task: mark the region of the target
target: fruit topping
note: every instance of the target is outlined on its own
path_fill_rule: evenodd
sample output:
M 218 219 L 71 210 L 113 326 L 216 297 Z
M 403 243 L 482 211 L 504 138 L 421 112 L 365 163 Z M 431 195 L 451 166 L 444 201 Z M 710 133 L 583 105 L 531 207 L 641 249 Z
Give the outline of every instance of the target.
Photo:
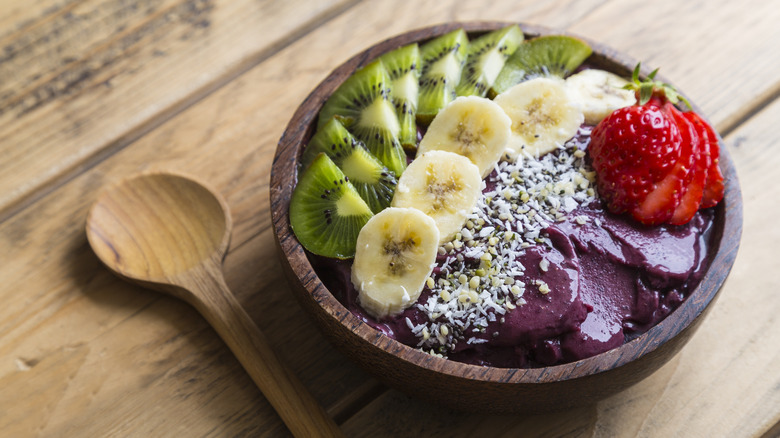
M 483 178 L 491 172 L 503 153 L 510 135 L 511 120 L 497 103 L 486 98 L 475 96 L 465 96 L 457 98 L 440 111 L 431 123 L 419 146 L 418 155 L 434 150 L 444 150 L 457 153 L 470 159 L 479 169 L 479 173 Z
M 490 90 L 490 96 L 495 96 L 508 90 L 515 85 L 526 80 L 541 76 L 554 76 L 562 78 L 573 72 L 593 51 L 586 42 L 573 37 L 561 35 L 548 35 L 524 41 L 507 61 Z
M 441 243 L 449 242 L 463 226 L 467 215 L 471 213 L 482 190 L 482 181 L 479 170 L 468 158 L 453 152 L 434 150 L 423 153 L 413 161 L 399 180 L 398 187 L 392 202 L 393 207 L 413 207 L 433 218 L 438 229 Z
M 419 47 L 417 43 L 413 43 L 392 51 L 380 57 L 388 72 L 392 82 L 391 99 L 396 109 L 400 125 L 399 140 L 404 148 L 412 149 L 416 147 L 418 139 L 416 120 L 421 60 Z
M 326 154 L 320 153 L 313 160 L 310 166 L 304 170 L 293 192 L 290 203 L 290 220 L 292 229 L 298 239 L 307 250 L 318 255 L 343 259 L 353 257 L 355 252 L 355 244 L 359 233 L 364 224 L 372 217 L 372 211 L 343 173 Z
M 522 42 L 525 37 L 518 25 L 512 25 L 483 35 L 469 43 L 467 59 L 462 73 L 460 82 L 456 88 L 456 95 L 461 96 L 476 95 L 484 98 L 505 64 L 507 58 L 512 55 Z
M 682 99 L 669 85 L 654 80 L 657 70 L 651 73 L 646 81 L 639 81 L 639 65 L 636 66 L 629 89 L 635 90 L 638 104 L 616 110 L 598 124 L 593 130 L 589 150 L 598 178 L 599 193 L 613 213 L 629 212 L 634 219 L 646 225 L 669 223 L 677 225 L 688 222 L 699 207 L 713 206 L 717 201 L 704 204 L 710 179 L 709 174 L 712 164 L 701 162 L 718 153 L 717 138 L 709 125 L 693 112 L 682 113 L 673 106 Z M 702 168 L 708 168 L 702 199 L 697 195 Z M 718 182 L 712 184 L 713 192 L 718 192 Z M 720 173 L 715 164 L 715 172 Z
M 598 69 L 586 69 L 570 76 L 566 80 L 573 97 L 580 105 L 584 115 L 585 123 L 594 126 L 615 110 L 623 107 L 632 105 L 636 102 L 635 93 L 624 88 L 629 82 L 613 73 Z
M 435 117 L 437 113 L 456 97 L 455 88 L 459 82 L 466 57 L 468 44 L 468 37 L 463 29 L 458 29 L 424 44 L 420 49 L 422 63 L 417 118 L 419 122 L 427 124 Z
M 406 156 L 398 138 L 401 129 L 395 109 L 390 99 L 392 91 L 390 76 L 381 61 L 377 60 L 357 71 L 344 82 L 330 97 L 325 103 L 319 114 L 319 128 L 335 116 L 359 139 L 364 142 L 368 149 L 381 160 L 384 165 L 398 176 L 402 173 L 406 166 Z
M 699 136 L 707 140 L 702 140 L 704 153 L 702 154 L 706 156 L 707 168 L 707 178 L 705 184 L 703 196 L 701 204 L 702 208 L 708 208 L 717 205 L 723 197 L 725 188 L 724 183 L 724 178 L 718 165 L 719 161 L 719 153 L 718 138 L 712 127 L 696 113 L 691 111 L 685 114 L 689 119 L 703 131 Z
M 572 98 L 564 81 L 555 77 L 545 78 L 540 77 L 517 84 L 505 92 L 496 96 L 495 101 L 511 118 L 511 133 L 507 148 L 510 157 L 525 153 L 537 157 L 560 147 L 576 133 L 583 121 L 584 117 L 579 107 Z
M 374 317 L 378 319 L 397 314 L 417 301 L 433 268 L 439 243 L 439 231 L 433 219 L 415 208 L 395 208 L 391 207 L 372 217 L 359 233 L 355 258 L 352 268 L 352 281 L 359 291 L 358 300 L 363 308 Z
M 304 150 L 301 161 L 302 168 L 306 168 L 320 152 L 327 154 L 340 169 L 375 214 L 390 205 L 397 182 L 395 175 L 390 171 L 372 154 L 367 150 L 363 143 L 356 139 L 343 125 L 338 118 L 334 117 L 317 131 Z
M 700 131 L 700 127 L 696 126 L 689 118 L 692 112 L 682 113 L 675 107 L 669 104 L 669 108 L 680 128 L 683 136 L 683 145 L 689 144 L 693 149 L 691 156 L 690 171 L 683 182 L 684 186 L 680 196 L 679 204 L 667 222 L 673 225 L 679 225 L 689 222 L 700 207 L 704 186 L 708 171 L 708 163 L 707 158 L 709 146 L 702 138 L 705 133 Z M 701 147 L 695 147 L 698 143 Z

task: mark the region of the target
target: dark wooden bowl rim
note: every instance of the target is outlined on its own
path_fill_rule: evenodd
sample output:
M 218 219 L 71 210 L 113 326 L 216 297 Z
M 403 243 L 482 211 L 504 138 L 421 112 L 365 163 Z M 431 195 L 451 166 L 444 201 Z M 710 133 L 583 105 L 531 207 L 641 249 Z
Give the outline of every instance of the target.
M 647 332 L 620 347 L 580 361 L 542 368 L 523 369 L 487 367 L 466 364 L 435 357 L 400 343 L 380 333 L 353 315 L 336 299 L 318 279 L 303 250 L 290 230 L 288 212 L 290 196 L 295 182 L 300 150 L 313 133 L 318 111 L 326 99 L 347 76 L 381 54 L 408 43 L 427 40 L 461 27 L 471 34 L 489 31 L 511 24 L 503 22 L 462 22 L 443 24 L 412 31 L 381 42 L 356 55 L 333 71 L 308 97 L 297 110 L 280 141 L 275 155 L 271 177 L 271 204 L 274 229 L 280 250 L 311 297 L 330 316 L 355 333 L 367 343 L 422 368 L 456 377 L 505 384 L 538 384 L 575 379 L 615 369 L 650 353 L 677 335 L 699 318 L 716 296 L 731 269 L 738 249 L 742 226 L 742 199 L 733 162 L 721 139 L 721 168 L 727 180 L 725 198 L 716 208 L 715 235 L 717 251 L 707 272 L 700 284 L 672 314 Z M 636 64 L 635 60 L 599 43 L 577 36 L 589 43 L 594 50 L 593 63 L 627 76 Z M 527 39 L 542 35 L 567 33 L 543 27 L 519 23 Z M 642 72 L 645 76 L 651 70 L 644 65 Z

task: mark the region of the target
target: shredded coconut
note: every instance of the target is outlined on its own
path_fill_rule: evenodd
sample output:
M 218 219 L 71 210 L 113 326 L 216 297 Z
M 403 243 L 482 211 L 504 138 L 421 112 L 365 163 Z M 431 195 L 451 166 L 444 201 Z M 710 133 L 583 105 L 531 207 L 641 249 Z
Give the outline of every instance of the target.
M 538 158 L 525 154 L 514 160 L 503 159 L 496 166 L 496 171 L 487 178 L 486 185 L 474 211 L 468 215 L 466 223 L 453 242 L 447 242 L 439 248 L 439 268 L 433 276 L 432 293 L 428 301 L 414 305 L 428 317 L 428 321 L 412 329 L 419 340 L 418 346 L 432 354 L 445 355 L 459 342 L 473 344 L 489 342 L 482 337 L 474 337 L 475 333 L 484 334 L 490 321 L 504 322 L 503 314 L 527 303 L 523 298 L 526 288 L 523 278 L 526 268 L 517 260 L 526 249 L 534 245 L 553 246 L 544 231 L 550 224 L 568 219 L 567 214 L 595 199 L 595 174 L 585 162 L 584 150 L 590 137 L 590 128 L 583 126 L 577 136 L 555 151 Z M 533 288 L 537 293 L 552 293 L 547 285 L 542 283 Z M 550 266 L 546 259 L 539 268 L 545 271 Z M 578 216 L 574 221 L 581 223 Z

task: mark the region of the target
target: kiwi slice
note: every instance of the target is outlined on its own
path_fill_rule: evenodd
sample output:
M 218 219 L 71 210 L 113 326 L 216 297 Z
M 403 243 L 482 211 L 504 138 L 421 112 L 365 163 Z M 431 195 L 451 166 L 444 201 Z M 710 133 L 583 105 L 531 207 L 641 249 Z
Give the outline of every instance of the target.
M 399 119 L 400 127 L 399 139 L 403 147 L 409 149 L 415 149 L 417 142 L 417 135 L 416 114 L 419 88 L 420 68 L 420 52 L 418 43 L 412 43 L 382 55 L 380 59 L 387 69 L 392 82 L 391 98 L 396 110 Z
M 367 150 L 363 143 L 356 139 L 335 116 L 319 130 L 315 134 L 303 152 L 301 164 L 305 169 L 321 152 L 327 154 L 341 170 L 373 212 L 377 213 L 390 205 L 397 182 L 394 174 L 390 171 L 372 154 Z
M 495 31 L 485 34 L 470 42 L 468 48 L 468 54 L 459 83 L 456 89 L 456 95 L 462 96 L 476 95 L 482 97 L 486 96 L 489 89 L 493 84 L 505 64 L 506 60 L 516 51 L 523 41 L 524 35 L 518 25 L 511 25 Z
M 302 174 L 292 194 L 290 205 L 290 220 L 292 229 L 299 241 L 308 251 L 321 256 L 344 259 L 354 257 L 357 238 L 360 230 L 373 215 L 369 207 L 360 196 L 344 174 L 326 154 L 320 153 L 314 159 L 311 164 Z
M 417 122 L 428 125 L 440 110 L 456 97 L 455 88 L 460 80 L 469 41 L 466 32 L 462 29 L 458 29 L 428 42 L 420 47 L 422 65 L 417 113 Z
M 490 90 L 489 95 L 493 97 L 526 80 L 540 76 L 552 76 L 565 77 L 584 62 L 593 51 L 586 42 L 574 37 L 562 35 L 551 35 L 539 37 L 523 42 L 520 46 L 507 61 Z
M 391 91 L 391 80 L 381 60 L 376 60 L 357 71 L 343 82 L 335 92 L 328 98 L 320 112 L 318 124 L 322 127 L 335 116 L 359 139 L 364 142 L 367 148 L 389 169 L 399 177 L 406 166 L 406 155 L 398 139 L 400 127 L 394 106 L 390 101 Z

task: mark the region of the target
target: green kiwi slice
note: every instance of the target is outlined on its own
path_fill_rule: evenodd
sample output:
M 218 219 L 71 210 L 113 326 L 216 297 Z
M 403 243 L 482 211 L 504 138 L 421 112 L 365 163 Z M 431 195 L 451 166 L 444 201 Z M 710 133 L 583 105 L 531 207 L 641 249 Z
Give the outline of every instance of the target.
M 580 39 L 564 35 L 542 36 L 523 42 L 520 46 L 507 61 L 490 90 L 489 95 L 493 97 L 526 80 L 540 76 L 552 76 L 565 77 L 584 62 L 593 51 L 588 44 Z
M 419 89 L 420 67 L 420 52 L 418 43 L 412 43 L 382 55 L 380 59 L 387 69 L 392 82 L 391 98 L 396 110 L 399 119 L 400 127 L 399 139 L 403 147 L 409 149 L 417 148 L 417 135 L 416 114 Z
M 489 90 L 510 56 L 516 51 L 523 41 L 524 35 L 518 25 L 511 25 L 495 31 L 485 34 L 470 42 L 468 48 L 468 54 L 459 83 L 456 89 L 456 95 L 461 96 L 476 95 L 482 97 L 486 96 Z
M 338 166 L 373 212 L 377 213 L 390 205 L 397 182 L 394 174 L 390 171 L 372 154 L 367 150 L 363 143 L 356 139 L 343 125 L 335 116 L 316 132 L 303 152 L 300 165 L 305 168 L 321 153 L 325 153 Z
M 456 97 L 455 88 L 460 80 L 469 41 L 466 32 L 462 29 L 458 29 L 428 42 L 420 47 L 422 65 L 417 113 L 417 122 L 427 125 L 436 115 L 439 111 Z
M 308 251 L 321 256 L 343 259 L 354 257 L 358 234 L 362 227 L 374 214 L 342 172 L 326 154 L 320 153 L 314 159 L 309 167 L 304 170 L 291 196 L 290 209 L 290 220 L 292 229 L 299 241 Z
M 367 148 L 389 169 L 399 177 L 406 166 L 406 155 L 398 139 L 400 127 L 395 109 L 390 99 L 391 93 L 391 81 L 386 69 L 380 60 L 375 61 L 357 71 L 343 82 L 339 87 L 327 100 L 320 111 L 318 125 L 322 127 L 335 116 L 359 139 L 364 142 Z

